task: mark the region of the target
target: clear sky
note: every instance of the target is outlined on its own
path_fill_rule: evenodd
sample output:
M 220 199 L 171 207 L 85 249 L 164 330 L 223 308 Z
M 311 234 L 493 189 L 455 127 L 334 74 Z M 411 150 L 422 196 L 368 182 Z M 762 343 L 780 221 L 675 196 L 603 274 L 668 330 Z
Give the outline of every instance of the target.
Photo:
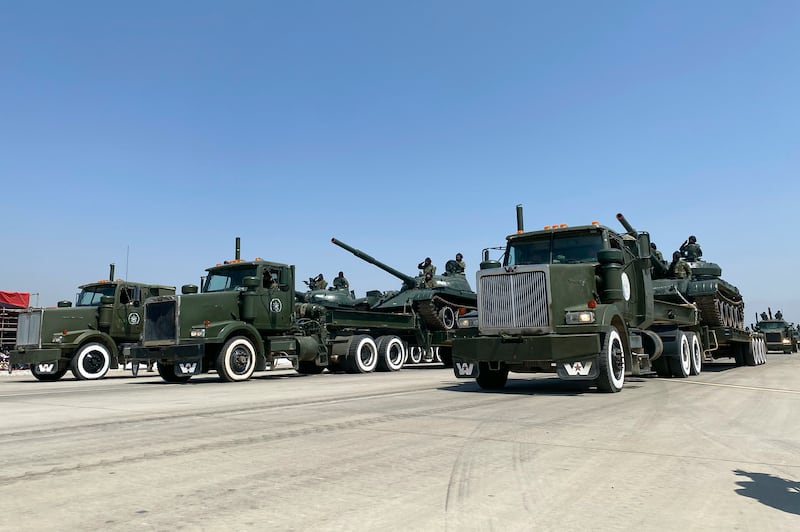
M 242 237 L 242 255 L 296 264 L 299 282 L 322 271 L 329 279 L 342 269 L 359 297 L 368 289 L 398 289 L 401 281 L 329 243 L 333 236 L 411 275 L 426 255 L 443 271 L 445 261 L 462 251 L 472 285 L 483 247 L 499 246 L 515 228 L 515 204 L 523 204 L 528 230 L 552 223 L 579 225 L 595 220 L 618 229 L 614 214 L 622 212 L 637 229 L 648 231 L 667 257 L 689 234 L 696 234 L 707 259 L 723 266 L 723 277 L 743 291 L 748 321 L 768 306 L 800 322 L 800 289 L 797 282 L 800 145 L 800 1 L 412 1 L 53 1 L 33 0 L 0 4 L 0 170 L 3 228 L 0 289 L 32 292 L 32 301 L 45 307 L 75 296 L 77 285 L 108 277 L 108 263 L 115 263 L 118 277 L 164 284 L 198 283 L 206 267 L 233 257 L 235 236 Z

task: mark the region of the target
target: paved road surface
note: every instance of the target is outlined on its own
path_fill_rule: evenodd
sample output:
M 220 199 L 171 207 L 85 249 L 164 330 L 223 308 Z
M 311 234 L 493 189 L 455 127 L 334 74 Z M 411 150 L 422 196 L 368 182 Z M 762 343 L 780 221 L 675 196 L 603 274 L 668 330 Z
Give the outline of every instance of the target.
M 246 383 L 222 384 L 213 376 L 192 379 L 188 385 L 163 384 L 158 377 L 117 375 L 100 381 L 41 383 L 26 375 L 0 376 L 0 531 L 53 530 L 190 530 L 438 531 L 741 530 L 800 530 L 800 355 L 775 355 L 764 366 L 741 368 L 718 365 L 691 379 L 631 378 L 621 393 L 610 395 L 543 376 L 512 375 L 506 391 L 490 394 L 436 366 L 409 368 L 394 374 L 299 376 L 288 370 L 260 376 Z

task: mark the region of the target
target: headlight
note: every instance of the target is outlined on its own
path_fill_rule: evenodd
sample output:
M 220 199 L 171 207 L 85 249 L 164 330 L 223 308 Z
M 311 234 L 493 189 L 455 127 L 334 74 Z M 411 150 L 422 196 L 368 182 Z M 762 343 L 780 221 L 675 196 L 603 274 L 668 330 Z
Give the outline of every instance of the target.
M 565 323 L 571 325 L 586 324 L 595 323 L 595 312 L 586 310 L 588 311 L 569 311 L 565 313 Z
M 782 338 L 782 343 L 787 345 L 791 343 L 791 340 L 788 338 L 784 338 L 783 340 Z
M 63 335 L 62 333 L 54 333 L 52 337 L 52 342 L 55 343 L 62 343 Z
M 458 328 L 463 328 L 478 327 L 478 317 L 467 317 L 465 318 L 459 318 L 458 323 Z
M 193 328 L 190 333 L 191 338 L 192 337 L 201 337 L 199 338 L 205 337 L 206 332 L 206 328 Z

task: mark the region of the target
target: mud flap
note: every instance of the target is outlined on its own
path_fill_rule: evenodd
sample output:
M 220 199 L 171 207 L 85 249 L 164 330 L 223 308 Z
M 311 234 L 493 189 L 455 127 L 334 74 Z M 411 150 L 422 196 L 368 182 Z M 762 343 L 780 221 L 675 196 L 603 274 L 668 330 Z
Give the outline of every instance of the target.
M 456 378 L 476 378 L 479 373 L 479 364 L 476 362 L 461 360 L 463 359 L 453 358 L 453 370 Z
M 595 380 L 599 375 L 599 362 L 595 359 L 584 360 L 565 362 L 562 361 L 557 363 L 557 373 L 559 378 L 566 380 Z
M 56 361 L 40 362 L 35 365 L 37 373 L 42 374 L 55 374 L 59 369 L 59 360 L 54 360 Z
M 181 361 L 175 361 L 174 366 L 174 372 L 176 376 L 188 376 L 197 375 L 202 373 L 202 362 L 199 360 L 185 360 Z

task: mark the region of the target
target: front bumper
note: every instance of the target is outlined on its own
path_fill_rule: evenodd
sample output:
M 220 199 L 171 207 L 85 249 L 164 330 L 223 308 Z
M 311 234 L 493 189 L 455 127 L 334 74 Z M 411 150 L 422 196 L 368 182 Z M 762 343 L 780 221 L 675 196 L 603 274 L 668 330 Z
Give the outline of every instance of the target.
M 43 363 L 57 363 L 62 357 L 62 349 L 38 348 L 34 349 L 14 350 L 9 353 L 9 358 L 10 364 L 15 365 L 25 364 L 30 365 L 35 365 Z

